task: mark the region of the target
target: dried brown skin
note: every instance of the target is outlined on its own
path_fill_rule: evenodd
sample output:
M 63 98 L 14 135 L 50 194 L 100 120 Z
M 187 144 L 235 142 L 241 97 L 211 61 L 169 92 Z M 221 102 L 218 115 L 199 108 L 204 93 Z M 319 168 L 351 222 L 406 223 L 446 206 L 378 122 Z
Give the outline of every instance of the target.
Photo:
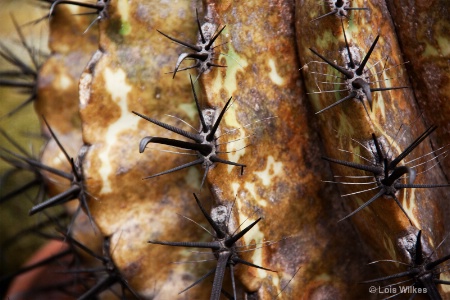
M 450 124 L 447 119 L 450 114 L 450 66 L 448 62 L 450 57 L 450 22 L 447 16 L 450 14 L 448 2 L 444 0 L 438 1 L 418 1 L 414 2 L 401 0 L 402 1 L 387 1 L 388 7 L 394 23 L 398 38 L 405 60 L 410 61 L 406 66 L 414 90 L 415 96 L 428 124 L 435 124 L 439 126 L 432 138 L 434 149 L 449 145 L 450 139 Z M 450 160 L 444 159 L 440 161 L 444 172 L 449 179 Z
M 148 244 L 147 240 L 184 241 L 197 241 L 210 239 L 200 227 L 178 215 L 184 215 L 200 223 L 204 223 L 191 192 L 199 192 L 199 172 L 194 168 L 147 180 L 143 178 L 190 161 L 194 157 L 177 155 L 147 149 L 143 154 L 139 154 L 139 141 L 146 135 L 178 138 L 176 135 L 132 114 L 132 110 L 162 121 L 189 129 L 178 120 L 164 116 L 169 113 L 183 119 L 197 127 L 192 94 L 186 74 L 180 73 L 175 80 L 166 72 L 172 70 L 182 47 L 176 45 L 158 33 L 157 29 L 184 40 L 195 40 L 195 5 L 184 1 L 175 5 L 155 1 L 147 3 L 113 2 L 109 10 L 110 19 L 101 23 L 100 49 L 94 56 L 80 80 L 81 108 L 84 141 L 91 146 L 84 164 L 88 190 L 96 198 L 89 203 L 92 214 L 103 235 L 112 235 L 111 244 L 114 249 L 112 254 L 114 261 L 133 288 L 145 298 L 166 299 L 198 298 L 209 293 L 211 288 L 209 284 L 203 284 L 178 297 L 178 293 L 208 271 L 209 264 L 188 264 L 176 265 L 171 262 L 205 259 L 180 248 Z M 203 192 L 199 197 L 207 203 L 208 199 L 207 193 Z
M 231 151 L 239 149 L 247 143 L 251 146 L 223 158 L 248 165 L 241 177 L 238 168 L 219 165 L 209 172 L 207 180 L 218 204 L 236 201 L 234 215 L 236 224 L 240 224 L 248 218 L 248 222 L 262 216 L 262 221 L 244 236 L 242 243 L 247 245 L 267 241 L 277 242 L 271 245 L 241 255 L 256 264 L 278 271 L 278 273 L 263 272 L 242 266 L 238 269 L 238 277 L 248 292 L 257 292 L 260 299 L 274 299 L 300 266 L 299 272 L 279 299 L 313 299 L 333 296 L 337 299 L 360 297 L 367 292 L 356 283 L 363 277 L 358 264 L 368 260 L 359 247 L 355 247 L 355 233 L 348 224 L 337 224 L 338 216 L 343 213 L 334 187 L 325 185 L 320 180 L 330 175 L 326 165 L 320 158 L 321 148 L 317 141 L 318 137 L 310 125 L 309 107 L 302 87 L 294 39 L 294 10 L 289 1 L 279 1 L 273 4 L 259 1 L 247 1 L 234 6 L 230 4 L 211 1 L 208 5 L 208 16 L 214 16 L 215 24 L 226 24 L 227 28 L 218 43 L 228 43 L 219 50 L 229 56 L 221 56 L 220 64 L 226 64 L 228 69 L 221 69 L 202 76 L 204 87 L 204 97 L 210 106 L 220 109 L 231 95 L 235 101 L 232 108 L 227 111 L 221 128 L 222 133 L 258 121 L 262 121 L 221 139 L 220 143 L 237 139 L 250 134 L 256 135 L 242 143 L 230 143 L 220 151 Z M 263 120 L 275 116 L 274 120 Z
M 327 157 L 362 163 L 367 163 L 353 155 L 335 151 L 339 148 L 369 157 L 371 156 L 355 142 L 351 142 L 350 137 L 363 141 L 369 141 L 372 131 L 378 136 L 383 136 L 394 142 L 393 153 L 397 155 L 425 130 L 411 90 L 399 90 L 387 92 L 374 92 L 374 104 L 369 120 L 361 103 L 355 100 L 349 101 L 323 113 L 318 117 Z M 387 198 L 377 200 L 367 208 L 351 217 L 351 221 L 357 228 L 362 238 L 371 250 L 373 259 L 389 259 L 406 260 L 398 246 L 397 239 L 416 229 L 410 225 L 407 219 L 392 199 Z M 350 46 L 358 45 L 364 56 L 378 33 L 380 39 L 369 61 L 368 68 L 388 54 L 391 66 L 402 63 L 400 51 L 392 22 L 384 2 L 380 1 L 374 2 L 352 1 L 354 7 L 369 7 L 371 12 L 355 12 L 351 14 L 350 21 L 344 20 L 344 25 Z M 340 66 L 344 64 L 339 52 L 344 49 L 344 39 L 339 19 L 333 16 L 314 22 L 307 22 L 328 11 L 325 5 L 319 11 L 315 10 L 318 5 L 316 1 L 297 1 L 296 16 L 297 39 L 299 56 L 302 64 L 320 60 L 308 48 L 313 48 L 326 57 L 337 61 Z M 448 212 L 448 205 L 442 200 L 449 189 L 417 189 L 400 192 L 397 196 L 417 228 L 421 228 L 427 236 L 425 248 L 431 249 L 443 239 L 445 216 Z M 307 92 L 315 92 L 317 88 L 312 71 L 337 74 L 331 71 L 331 67 L 321 69 L 319 64 L 313 63 L 303 70 Z M 327 94 L 323 93 L 319 96 L 309 95 L 310 100 L 317 111 L 344 97 L 345 93 L 336 97 L 333 93 Z M 434 168 L 432 172 L 427 172 L 418 176 L 415 183 L 447 183 L 439 168 Z M 393 81 L 392 86 L 409 86 L 407 74 L 403 66 L 399 66 L 383 78 L 378 79 L 401 76 Z M 342 200 L 353 211 L 376 193 L 367 192 L 360 196 L 356 195 Z M 432 151 L 427 139 L 404 160 L 411 160 Z M 370 175 L 352 169 L 331 164 L 334 175 Z M 401 140 L 394 138 L 402 123 L 412 124 Z M 365 189 L 365 186 L 358 186 L 353 189 L 348 186 L 341 186 L 341 195 Z M 396 272 L 392 264 L 383 264 L 388 275 Z

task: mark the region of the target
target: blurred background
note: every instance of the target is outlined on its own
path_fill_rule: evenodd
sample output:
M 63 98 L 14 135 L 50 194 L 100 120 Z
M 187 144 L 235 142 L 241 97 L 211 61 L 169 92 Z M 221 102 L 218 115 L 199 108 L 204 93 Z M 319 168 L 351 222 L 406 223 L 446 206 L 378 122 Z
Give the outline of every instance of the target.
M 41 135 L 38 120 L 34 111 L 34 103 L 27 104 L 11 116 L 7 115 L 32 96 L 32 86 L 35 82 L 33 75 L 13 76 L 12 74 L 20 70 L 10 59 L 18 60 L 35 71 L 35 64 L 39 65 L 43 63 L 49 52 L 47 45 L 48 37 L 48 18 L 36 23 L 31 21 L 44 17 L 48 11 L 49 4 L 45 1 L 33 0 L 0 0 L 0 129 L 20 145 L 31 155 L 37 158 L 45 141 Z M 28 171 L 19 171 L 4 159 L 5 153 L 2 149 L 0 163 L 0 277 L 10 273 L 19 268 L 36 249 L 46 240 L 38 235 L 23 231 L 47 219 L 41 214 L 31 217 L 27 215 L 38 192 L 38 187 L 29 189 L 25 192 L 13 197 L 5 197 L 34 179 L 35 175 Z M 19 151 L 6 136 L 3 132 L 0 136 L 0 147 L 17 152 Z M 26 50 L 16 29 L 13 18 L 22 31 L 24 39 L 29 47 L 31 54 Z M 26 88 L 12 86 L 11 82 L 18 82 L 31 86 Z M 0 299 L 8 282 L 2 282 Z

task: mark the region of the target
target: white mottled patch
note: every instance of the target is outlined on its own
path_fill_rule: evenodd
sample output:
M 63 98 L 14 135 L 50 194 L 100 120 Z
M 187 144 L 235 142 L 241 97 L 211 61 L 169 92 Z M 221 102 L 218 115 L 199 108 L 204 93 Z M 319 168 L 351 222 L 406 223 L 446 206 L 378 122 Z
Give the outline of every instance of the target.
M 139 118 L 137 118 L 129 111 L 127 103 L 127 95 L 132 89 L 132 87 L 126 83 L 126 73 L 121 69 L 114 71 L 106 67 L 103 73 L 106 91 L 110 94 L 111 98 L 119 107 L 121 114 L 119 118 L 113 123 L 109 125 L 104 138 L 107 143 L 105 143 L 105 149 L 99 153 L 99 158 L 101 162 L 101 166 L 99 169 L 99 173 L 103 183 L 100 194 L 110 193 L 112 189 L 109 177 L 113 172 L 112 166 L 109 162 L 111 161 L 110 155 L 110 151 L 115 148 L 118 141 L 118 136 L 124 129 L 129 130 L 135 130 L 139 121 Z
M 54 155 L 53 158 L 51 161 L 51 165 L 55 166 L 59 166 L 60 165 L 64 162 L 67 162 L 67 160 L 63 152 L 62 151 L 58 151 L 58 153 L 55 157 Z
M 243 240 L 245 245 L 260 243 L 264 241 L 264 233 L 260 229 L 259 224 L 256 224 L 248 233 L 243 236 L 241 240 Z M 238 217 L 238 223 L 241 224 L 241 229 L 244 228 L 256 220 L 249 216 L 244 215 L 242 212 L 242 201 L 236 201 L 236 210 L 239 212 Z M 255 247 L 258 249 L 255 249 L 251 260 L 252 263 L 263 267 L 263 247 Z M 263 278 L 267 277 L 267 271 L 261 269 L 257 269 L 258 277 Z M 231 186 L 234 194 L 236 195 L 241 184 L 236 183 L 232 183 Z M 263 220 L 259 221 L 263 223 Z
M 129 6 L 129 2 L 126 0 L 118 0 L 117 5 L 118 6 L 117 11 L 121 16 L 121 21 L 124 22 L 128 22 L 129 18 L 130 11 Z
M 413 188 L 409 188 L 411 189 L 403 189 L 402 191 L 404 194 L 402 205 L 404 209 L 408 215 L 411 220 L 413 224 L 420 224 L 418 220 L 413 212 L 413 210 L 416 206 L 415 190 L 417 190 Z M 408 201 L 410 205 L 406 205 L 408 204 Z
M 253 172 L 259 177 L 260 177 L 264 185 L 267 186 L 269 185 L 274 177 L 277 176 L 281 175 L 282 171 L 283 163 L 279 162 L 275 162 L 275 160 L 273 156 L 268 156 L 267 163 L 265 170 L 264 170 L 260 172 Z
M 83 73 L 81 76 L 79 86 L 80 86 L 79 91 L 79 95 L 80 109 L 84 109 L 87 105 L 89 101 L 90 97 L 90 93 L 91 89 L 90 88 L 92 81 L 93 76 L 89 73 Z
M 72 84 L 72 80 L 67 76 L 63 74 L 61 74 L 59 78 L 59 87 L 64 90 L 69 88 Z
M 283 85 L 284 81 L 284 80 L 277 72 L 274 60 L 273 59 L 269 59 L 268 63 L 270 68 L 271 68 L 271 72 L 269 74 L 270 79 L 276 84 L 280 86 Z
M 265 207 L 267 206 L 267 201 L 263 199 L 259 199 L 261 198 L 257 195 L 256 190 L 255 184 L 253 183 L 246 182 L 244 186 L 246 190 L 250 193 L 253 198 L 258 204 L 259 205 Z
M 248 66 L 248 62 L 242 57 L 239 57 L 233 47 L 232 43 L 228 43 L 228 52 L 226 55 L 222 54 L 218 57 L 220 62 L 225 57 L 227 67 L 226 68 L 226 76 L 224 77 L 222 76 L 222 72 L 218 72 L 213 84 L 212 88 L 214 94 L 220 95 L 220 89 L 225 88 L 229 96 L 232 96 L 237 89 L 237 74 L 239 71 L 244 72 L 244 68 Z M 225 29 L 223 33 L 226 34 L 227 29 Z

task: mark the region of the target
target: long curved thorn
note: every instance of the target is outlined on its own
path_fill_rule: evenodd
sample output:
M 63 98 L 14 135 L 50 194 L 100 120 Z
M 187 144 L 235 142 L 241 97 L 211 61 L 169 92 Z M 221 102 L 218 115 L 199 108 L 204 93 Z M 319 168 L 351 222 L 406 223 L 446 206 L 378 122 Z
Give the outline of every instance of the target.
M 204 158 L 203 157 L 191 162 L 187 163 L 182 165 L 156 174 L 143 178 L 144 179 L 149 179 L 163 175 L 178 171 L 179 170 L 190 167 L 196 165 L 202 164 L 204 162 Z
M 450 254 L 448 255 L 447 255 L 434 261 L 427 264 L 426 267 L 427 270 L 431 270 L 432 269 L 438 265 L 450 259 Z
M 206 50 L 209 50 L 212 45 L 217 38 L 225 28 L 227 26 L 225 25 L 213 36 L 205 47 Z
M 180 247 L 201 248 L 206 248 L 216 250 L 220 249 L 220 245 L 219 242 L 215 241 L 211 242 L 171 242 L 167 241 L 149 240 L 148 243 L 162 245 Z
M 214 278 L 213 285 L 211 293 L 210 300 L 219 300 L 220 298 L 222 287 L 225 272 L 229 259 L 231 255 L 231 252 L 220 252 L 218 256 L 217 266 L 216 266 Z
M 220 114 L 213 126 L 210 133 L 206 136 L 206 140 L 208 141 L 212 141 L 220 123 L 223 117 L 223 116 L 227 109 L 232 99 L 232 97 L 230 97 L 226 104 L 220 113 Z
M 50 172 L 61 177 L 65 178 L 69 180 L 73 180 L 74 176 L 73 175 L 54 168 L 47 166 L 36 160 L 19 155 L 8 150 L 4 148 L 0 147 L 0 149 L 10 154 L 19 159 L 24 161 L 30 165 L 37 168 Z M 4 158 L 1 156 L 0 156 L 0 157 Z
M 47 200 L 46 201 L 32 207 L 29 213 L 30 216 L 50 207 L 62 204 L 77 198 L 78 195 L 80 191 L 81 190 L 79 186 L 73 185 L 75 186 L 72 186 L 67 190 Z
M 409 221 L 412 227 L 413 226 L 414 226 L 412 221 L 404 208 L 401 203 L 395 195 L 396 194 L 392 195 L 392 197 L 395 201 L 399 207 L 402 211 Z
M 173 126 L 157 120 L 146 116 L 141 114 L 134 111 L 132 111 L 134 114 L 150 122 L 163 128 L 176 133 L 199 143 L 203 143 L 203 137 L 197 134 L 193 134 L 181 129 L 177 128 Z
M 191 58 L 196 59 L 201 61 L 205 61 L 208 57 L 208 54 L 206 53 L 201 54 L 197 53 L 183 53 L 179 55 L 175 68 L 173 72 L 173 79 L 178 71 L 179 67 L 183 61 L 187 58 Z
M 410 174 L 409 180 L 410 182 L 408 183 L 412 184 L 411 180 L 412 181 L 414 181 L 416 172 L 412 169 L 406 166 L 399 166 L 401 167 L 396 167 L 393 171 L 388 177 L 381 180 L 381 183 L 387 186 L 391 186 L 395 181 L 401 177 L 406 174 Z
M 177 43 L 187 47 L 195 51 L 200 52 L 201 52 L 202 48 L 195 45 L 190 44 L 186 42 L 184 42 L 175 38 L 171 37 L 164 33 L 159 30 L 157 30 L 158 32 L 167 38 Z
M 102 19 L 102 18 L 100 15 L 92 21 L 83 33 L 83 35 L 86 34 L 93 25 Z
M 202 128 L 202 130 L 205 134 L 208 130 L 201 108 L 200 107 L 200 106 L 195 90 L 194 84 L 192 80 L 192 76 L 189 74 L 190 81 L 192 90 L 193 91 L 194 99 L 196 104 L 197 110 L 201 122 Z
M 335 64 L 323 56 L 313 49 L 311 48 L 309 48 L 314 54 L 318 56 L 328 64 L 335 69 L 344 75 L 349 79 L 353 78 L 354 74 L 350 71 Z
M 258 219 L 249 225 L 241 231 L 226 240 L 225 241 L 225 245 L 228 247 L 230 247 L 237 241 L 241 238 L 261 220 L 263 218 L 258 218 Z
M 450 187 L 450 184 L 405 184 L 398 183 L 394 184 L 394 186 L 396 189 L 410 188 L 437 188 L 446 187 Z
M 411 152 L 427 137 L 434 131 L 438 128 L 434 125 L 430 127 L 415 140 L 397 157 L 392 161 L 390 162 L 389 167 L 390 169 L 394 169 L 398 163 L 402 160 Z
M 369 200 L 359 207 L 354 211 L 345 217 L 339 220 L 338 222 L 340 222 L 352 216 L 369 205 L 374 201 L 381 197 L 381 196 L 385 194 L 385 190 L 383 189 L 380 190 L 380 191 Z
M 213 268 L 205 274 L 183 290 L 178 293 L 179 294 L 181 294 L 193 287 L 201 282 L 209 276 L 215 272 L 216 268 Z
M 33 102 L 36 98 L 36 94 L 33 93 L 33 94 L 24 101 L 10 111 L 4 115 L 0 117 L 0 120 L 7 117 L 10 117 L 25 107 L 29 104 Z M 0 85 L 1 87 L 1 83 L 0 81 Z
M 176 72 L 184 71 L 187 70 L 197 68 L 202 64 L 198 63 L 192 66 L 187 67 L 179 69 L 176 70 Z M 173 71 L 168 71 L 170 72 L 166 72 L 165 74 L 176 73 Z M 173 77 L 174 79 L 174 76 Z
M 340 19 L 341 21 L 342 28 L 344 36 L 344 40 L 345 40 L 346 47 L 348 54 L 350 62 L 350 66 L 352 69 L 355 68 L 355 65 L 353 61 L 352 56 L 350 51 L 348 42 L 346 36 L 345 30 L 344 28 L 342 19 Z
M 126 287 L 133 295 L 137 300 L 142 299 L 138 294 L 131 286 L 125 278 L 121 277 L 117 278 L 119 279 L 120 283 Z M 122 296 L 125 297 L 124 291 L 122 288 Z
M 0 49 L 3 51 L 0 51 L 0 56 L 2 57 L 13 65 L 18 67 L 21 71 L 22 70 L 23 74 L 36 76 L 37 74 L 36 70 L 34 70 L 29 66 L 26 64 L 7 48 L 4 44 L 0 42 Z
M 450 285 L 450 281 L 447 281 L 438 279 L 434 279 L 434 283 L 437 284 L 439 284 Z
M 365 10 L 369 11 L 371 9 L 367 8 L 342 8 L 347 11 L 356 10 Z
M 200 187 L 200 191 L 202 190 L 204 183 L 206 179 L 206 177 L 209 171 L 209 166 L 206 166 L 204 172 L 201 183 Z
M 361 282 L 362 283 L 371 283 L 378 282 L 386 280 L 394 279 L 404 277 L 418 274 L 420 271 L 416 268 L 415 268 L 407 271 L 387 276 L 374 279 Z
M 201 155 L 208 156 L 212 151 L 212 147 L 208 144 L 202 144 L 183 141 L 168 138 L 147 136 L 142 139 L 140 143 L 140 154 L 144 151 L 148 143 L 157 143 L 180 148 L 185 149 L 198 151 Z
M 235 166 L 246 167 L 246 165 L 237 163 L 230 161 L 222 159 L 214 155 L 213 155 L 208 159 L 213 162 L 226 164 Z M 242 171 L 241 174 L 242 176 Z
M 68 162 L 71 163 L 71 158 L 68 154 L 65 149 L 62 145 L 54 132 L 48 123 L 45 117 L 43 115 L 42 117 L 46 125 L 49 130 L 51 135 L 57 144 L 58 146 L 65 156 Z
M 252 267 L 264 270 L 271 272 L 273 272 L 277 273 L 277 271 L 263 267 L 259 266 L 244 260 L 239 258 L 233 258 L 233 262 L 238 263 L 239 263 Z
M 375 39 L 365 57 L 364 58 L 362 62 L 356 71 L 357 76 L 358 75 L 362 75 L 363 70 L 375 47 L 378 41 L 379 37 L 379 35 L 377 35 L 376 39 Z
M 87 215 L 92 228 L 95 233 L 96 230 L 96 226 L 95 228 L 94 220 L 90 211 L 89 207 L 87 203 L 86 195 L 84 193 L 79 196 L 79 201 L 80 207 L 84 208 L 85 211 Z M 73 215 L 76 217 L 76 214 Z
M 399 89 L 403 89 L 410 88 L 409 86 L 403 86 L 399 87 L 395 87 L 381 88 L 371 88 L 370 90 L 371 92 L 382 91 L 395 90 Z
M 225 234 L 220 228 L 212 219 L 210 215 L 209 215 L 201 204 L 198 198 L 194 192 L 193 194 L 195 199 L 197 203 L 204 216 L 207 220 L 216 233 L 218 239 L 221 239 L 225 237 Z
M 35 82 L 22 82 L 11 80 L 0 80 L 0 86 L 7 87 L 13 87 L 34 88 L 35 86 Z
M 203 33 L 202 30 L 199 19 L 198 14 L 198 10 L 196 7 L 196 20 L 198 27 L 201 38 L 203 44 L 207 42 L 206 41 Z
M 322 155 L 322 159 L 323 159 L 330 162 L 339 164 L 340 165 L 352 168 L 370 172 L 374 173 L 375 175 L 379 175 L 383 173 L 383 169 L 380 167 L 375 166 L 371 166 L 360 164 L 357 163 L 344 161 L 323 156 Z
M 106 263 L 108 260 L 104 257 L 98 254 L 94 251 L 85 245 L 80 242 L 69 234 L 66 233 L 60 230 L 58 230 L 63 236 L 65 241 L 66 240 L 69 241 L 72 246 L 72 244 L 76 247 L 82 250 L 89 255 L 101 262 Z
M 118 278 L 109 275 L 101 279 L 91 288 L 81 296 L 76 300 L 84 300 L 95 299 L 97 295 L 104 291 L 113 285 L 118 282 Z
M 354 91 L 347 96 L 341 99 L 326 107 L 315 113 L 315 114 L 319 114 L 347 100 L 353 98 L 358 94 Z
M 229 265 L 230 269 L 230 273 L 232 284 L 233 293 L 233 297 L 232 299 L 236 300 L 237 298 L 236 288 L 234 272 L 234 268 L 233 264 L 231 264 Z M 224 291 L 222 288 L 222 293 L 224 293 Z
M 37 61 L 35 55 L 34 57 L 33 52 L 31 48 L 26 42 L 26 40 L 20 27 L 17 22 L 17 21 L 13 15 L 11 13 L 11 18 L 12 20 L 17 33 L 18 33 L 22 45 L 23 45 L 27 52 L 35 68 L 38 69 L 39 67 L 39 65 Z
M 335 14 L 336 12 L 337 11 L 332 11 L 328 13 L 327 13 L 316 18 L 310 21 L 311 22 L 316 21 L 323 18 L 328 16 L 331 15 Z

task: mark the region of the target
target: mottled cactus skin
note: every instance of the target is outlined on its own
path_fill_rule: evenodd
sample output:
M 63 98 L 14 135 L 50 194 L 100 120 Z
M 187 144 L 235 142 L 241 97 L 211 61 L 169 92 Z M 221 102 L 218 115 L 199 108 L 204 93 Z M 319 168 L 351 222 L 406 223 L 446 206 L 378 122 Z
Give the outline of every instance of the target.
M 386 296 L 371 294 L 362 281 L 397 273 L 406 268 L 399 263 L 383 263 L 367 266 L 370 261 L 393 260 L 410 264 L 418 229 L 422 230 L 423 252 L 434 259 L 450 254 L 449 240 L 433 251 L 450 231 L 449 188 L 400 190 L 397 195 L 412 223 L 390 197 L 383 197 L 348 219 L 337 222 L 373 196 L 377 191 L 340 197 L 366 188 L 360 185 L 342 185 L 323 182 L 336 180 L 334 176 L 355 176 L 368 174 L 321 160 L 322 156 L 365 164 L 359 155 L 372 159 L 365 147 L 370 147 L 372 132 L 378 137 L 384 151 L 397 156 L 432 123 L 440 127 L 407 157 L 406 161 L 423 156 L 450 143 L 448 118 L 450 33 L 446 1 L 429 1 L 425 4 L 408 1 L 351 1 L 349 6 L 368 9 L 349 12 L 342 22 L 351 50 L 363 57 L 376 37 L 380 37 L 367 66 L 375 87 L 407 86 L 411 88 L 373 93 L 373 106 L 367 112 L 359 100 L 349 100 L 319 115 L 315 113 L 345 96 L 345 92 L 316 93 L 326 89 L 314 72 L 340 75 L 333 68 L 320 62 L 309 47 L 340 65 L 344 64 L 345 45 L 341 20 L 335 14 L 310 22 L 331 10 L 326 1 L 301 0 L 255 1 L 136 1 L 114 0 L 109 4 L 108 17 L 81 36 L 92 20 L 71 15 L 83 11 L 75 5 L 58 5 L 50 23 L 50 57 L 41 68 L 35 111 L 40 118 L 43 114 L 74 157 L 82 144 L 89 147 L 83 166 L 86 187 L 91 197 L 89 205 L 97 233 L 89 226 L 74 226 L 75 235 L 94 248 L 99 248 L 100 237 L 111 237 L 112 258 L 126 280 L 143 299 L 209 299 L 212 278 L 182 294 L 177 294 L 213 267 L 215 263 L 175 264 L 170 263 L 205 259 L 185 248 L 147 244 L 148 240 L 173 241 L 210 241 L 211 237 L 195 224 L 180 215 L 208 227 L 192 196 L 194 191 L 208 208 L 224 205 L 231 208 L 229 230 L 234 231 L 262 218 L 238 243 L 251 249 L 254 244 L 271 241 L 239 255 L 254 264 L 278 271 L 274 272 L 238 265 L 235 270 L 239 299 L 378 299 Z M 247 165 L 242 175 L 238 167 L 219 164 L 209 170 L 204 188 L 200 189 L 204 169 L 195 167 L 147 180 L 143 178 L 191 161 L 192 157 L 147 149 L 139 155 L 139 142 L 145 136 L 180 137 L 133 114 L 137 112 L 190 131 L 179 118 L 199 129 L 199 123 L 188 75 L 198 76 L 195 70 L 178 72 L 174 80 L 171 75 L 179 55 L 187 49 L 172 42 L 156 30 L 191 44 L 197 42 L 196 8 L 201 24 L 208 22 L 217 28 L 226 27 L 215 43 L 215 62 L 227 68 L 214 67 L 201 75 L 195 85 L 202 107 L 220 111 L 231 96 L 234 100 L 219 128 L 224 159 Z M 449 160 L 440 158 L 440 164 L 417 176 L 416 184 L 448 184 Z M 53 141 L 43 150 L 42 161 L 58 168 L 68 168 Z M 49 193 L 53 195 L 65 187 L 55 179 L 48 178 Z M 450 299 L 450 289 L 444 285 L 438 288 L 444 299 Z M 224 289 L 231 292 L 231 281 L 227 272 Z M 420 170 L 430 169 L 437 161 L 428 161 Z M 0 120 L 2 129 L 14 119 Z M 439 279 L 449 281 L 449 275 L 443 272 Z M 117 297 L 109 292 L 102 299 Z M 170 149 L 153 145 L 157 149 Z

